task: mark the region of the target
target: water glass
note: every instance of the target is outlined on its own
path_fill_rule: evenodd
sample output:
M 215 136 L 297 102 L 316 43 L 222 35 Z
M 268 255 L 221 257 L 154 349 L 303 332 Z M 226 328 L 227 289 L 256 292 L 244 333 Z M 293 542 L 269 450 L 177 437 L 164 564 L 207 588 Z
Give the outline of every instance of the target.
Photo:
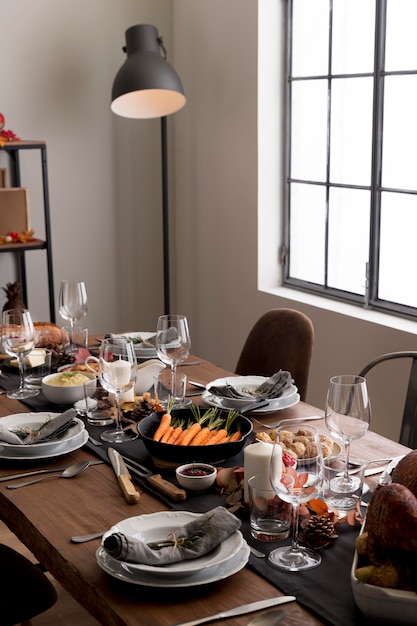
M 356 508 L 357 503 L 361 501 L 363 488 L 364 474 L 367 465 L 366 462 L 354 457 L 349 456 L 348 471 L 351 488 L 348 492 L 344 484 L 340 488 L 340 478 L 344 473 L 346 465 L 346 459 L 342 457 L 330 457 L 324 459 L 323 498 L 328 505 L 342 512 L 346 512 Z
M 51 349 L 36 348 L 24 358 L 24 375 L 25 387 L 30 388 L 41 388 L 42 378 L 50 374 L 51 373 L 52 353 Z
M 105 426 L 115 423 L 112 414 L 114 412 L 113 403 L 109 398 L 109 393 L 94 379 L 84 383 L 83 385 L 84 391 L 84 399 L 77 403 L 77 411 L 86 416 L 87 418 L 87 422 L 95 426 Z
M 249 496 L 250 528 L 252 537 L 261 541 L 279 541 L 288 537 L 290 532 L 291 522 L 291 514 L 292 508 L 291 504 L 282 500 L 276 495 L 269 482 L 269 475 L 255 475 L 248 480 Z
M 160 406 L 164 409 L 166 409 L 168 403 L 168 399 L 172 398 L 174 408 L 178 408 L 179 406 L 183 406 L 184 402 L 187 378 L 185 374 L 179 373 L 174 374 L 170 371 L 163 370 L 154 377 L 154 392 L 155 398 Z

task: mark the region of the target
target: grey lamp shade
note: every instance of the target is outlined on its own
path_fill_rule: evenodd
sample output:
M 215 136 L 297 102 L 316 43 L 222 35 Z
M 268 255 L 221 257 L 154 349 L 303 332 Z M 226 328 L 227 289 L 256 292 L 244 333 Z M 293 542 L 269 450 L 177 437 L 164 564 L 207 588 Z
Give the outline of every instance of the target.
M 182 84 L 177 73 L 161 54 L 161 42 L 156 28 L 151 25 L 143 24 L 130 27 L 125 33 L 127 58 L 117 74 L 113 83 L 111 109 L 117 115 L 129 118 L 152 118 L 161 117 L 174 113 L 183 107 L 186 101 Z

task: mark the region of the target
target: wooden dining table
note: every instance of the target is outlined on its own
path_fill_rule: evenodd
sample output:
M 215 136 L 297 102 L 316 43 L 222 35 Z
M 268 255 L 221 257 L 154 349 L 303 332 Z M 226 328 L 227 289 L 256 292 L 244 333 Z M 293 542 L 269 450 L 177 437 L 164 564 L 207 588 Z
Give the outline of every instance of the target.
M 129 517 L 169 510 L 166 504 L 154 495 L 143 490 L 139 502 L 133 505 L 126 503 L 110 464 L 105 463 L 92 466 L 73 480 L 47 480 L 35 485 L 19 489 L 7 489 L 7 482 L 0 482 L 0 518 L 27 547 L 39 561 L 86 610 L 105 626 L 169 626 L 232 608 L 250 601 L 272 598 L 282 594 L 281 590 L 248 567 L 225 579 L 208 585 L 180 588 L 156 588 L 131 584 L 111 576 L 99 567 L 95 556 L 101 540 L 77 544 L 71 542 L 71 537 L 110 529 L 113 525 Z M 361 439 L 352 443 L 352 452 L 366 460 L 389 458 L 408 453 L 408 448 L 370 431 Z M 84 447 L 59 458 L 28 461 L 0 460 L 0 476 L 46 467 L 59 467 L 83 460 L 92 460 L 95 454 Z M 195 363 L 178 368 L 187 373 L 189 379 L 204 384 L 231 373 L 203 359 L 191 355 L 188 360 Z M 261 413 L 256 416 L 267 424 L 279 419 L 306 418 L 324 411 L 305 402 L 299 402 L 293 406 L 273 413 Z M 284 623 L 289 626 L 319 625 L 325 622 L 295 601 L 284 605 L 286 616 Z M 30 411 L 29 406 L 0 395 L 0 417 Z M 244 616 L 227 619 L 228 626 L 245 626 L 251 616 Z M 324 420 L 313 422 L 320 431 L 326 432 Z M 377 484 L 378 476 L 368 478 L 371 488 Z M 192 401 L 205 405 L 200 396 L 195 395 Z M 266 429 L 254 421 L 254 430 Z M 199 392 L 189 384 L 187 391 Z

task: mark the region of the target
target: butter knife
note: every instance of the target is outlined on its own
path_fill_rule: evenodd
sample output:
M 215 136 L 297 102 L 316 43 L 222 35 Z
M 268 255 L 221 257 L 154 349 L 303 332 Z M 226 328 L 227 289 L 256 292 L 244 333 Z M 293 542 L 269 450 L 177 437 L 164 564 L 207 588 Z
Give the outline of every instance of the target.
M 208 616 L 177 624 L 174 626 L 195 626 L 212 621 L 218 620 L 241 615 L 261 610 L 266 608 L 270 608 L 277 605 L 287 603 L 296 600 L 295 596 L 281 596 L 251 603 L 244 605 Z
M 140 494 L 136 489 L 133 483 L 128 469 L 121 455 L 113 448 L 109 447 L 108 450 L 108 455 L 116 475 L 126 501 L 130 504 L 134 504 L 138 502 L 140 498 Z

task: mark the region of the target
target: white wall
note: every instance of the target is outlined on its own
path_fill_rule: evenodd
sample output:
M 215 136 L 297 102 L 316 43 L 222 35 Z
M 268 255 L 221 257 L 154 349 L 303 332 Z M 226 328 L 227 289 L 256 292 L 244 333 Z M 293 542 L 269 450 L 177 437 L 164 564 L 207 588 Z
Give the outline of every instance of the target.
M 335 373 L 358 371 L 368 360 L 385 351 L 416 348 L 415 330 L 401 331 L 258 290 L 257 67 L 257 2 L 253 0 L 96 0 L 67 2 L 63 0 L 2 0 L 2 23 L 14 26 L 2 29 L 0 52 L 2 63 L 1 111 L 6 117 L 6 126 L 24 138 L 45 139 L 48 145 L 55 282 L 56 290 L 61 279 L 79 276 L 86 279 L 90 304 L 87 323 L 93 333 L 118 329 L 151 331 L 162 309 L 159 122 L 117 119 L 108 108 L 113 77 L 123 61 L 124 30 L 135 23 L 153 23 L 164 37 L 170 60 L 181 76 L 187 95 L 187 106 L 169 119 L 172 194 L 170 210 L 172 243 L 172 309 L 189 315 L 194 352 L 232 370 L 247 332 L 261 313 L 272 307 L 295 306 L 312 317 L 316 334 L 309 393 L 309 401 L 322 407 L 329 377 Z M 397 437 L 399 390 L 391 372 L 378 390 L 371 390 L 375 408 L 373 429 Z M 46 318 L 45 287 L 36 278 L 31 281 L 30 306 L 36 319 Z M 0 256 L 0 287 L 13 278 L 4 255 Z M 28 165 L 28 180 L 36 198 L 34 165 Z M 385 387 L 390 401 L 376 402 Z

